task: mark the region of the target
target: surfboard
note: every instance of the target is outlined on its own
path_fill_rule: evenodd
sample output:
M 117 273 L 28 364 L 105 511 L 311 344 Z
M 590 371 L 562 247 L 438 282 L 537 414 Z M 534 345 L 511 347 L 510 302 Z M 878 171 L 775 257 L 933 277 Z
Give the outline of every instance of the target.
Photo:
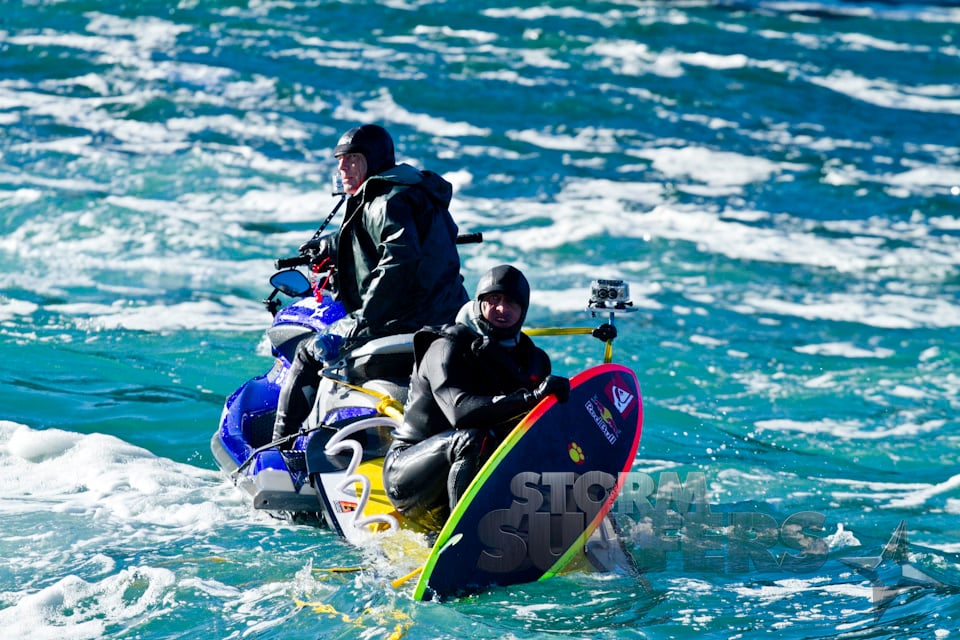
M 642 426 L 642 399 L 636 375 L 629 368 L 615 364 L 601 364 L 572 377 L 569 401 L 560 404 L 553 396 L 544 399 L 512 430 L 475 477 L 438 536 L 413 592 L 415 600 L 441 599 L 470 593 L 495 585 L 503 586 L 540 580 L 557 574 L 584 546 L 587 539 L 611 509 L 623 482 L 623 474 L 631 469 L 640 441 Z

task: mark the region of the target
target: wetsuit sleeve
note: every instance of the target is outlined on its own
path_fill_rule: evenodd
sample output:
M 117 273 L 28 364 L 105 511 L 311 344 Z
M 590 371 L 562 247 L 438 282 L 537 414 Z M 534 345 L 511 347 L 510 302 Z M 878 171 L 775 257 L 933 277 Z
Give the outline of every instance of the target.
M 425 374 L 433 391 L 435 402 L 451 425 L 458 429 L 479 428 L 495 428 L 506 424 L 512 426 L 513 422 L 536 404 L 536 398 L 526 389 L 520 388 L 506 395 L 489 395 L 477 392 L 481 388 L 469 367 L 458 355 L 454 342 L 447 340 L 437 340 L 431 346 L 421 366 L 428 365 Z

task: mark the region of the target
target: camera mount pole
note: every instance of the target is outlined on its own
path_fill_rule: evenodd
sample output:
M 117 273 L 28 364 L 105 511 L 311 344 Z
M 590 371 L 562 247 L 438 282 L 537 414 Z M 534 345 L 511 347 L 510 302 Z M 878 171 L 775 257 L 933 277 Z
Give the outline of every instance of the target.
M 340 194 L 341 198 L 336 204 L 326 218 L 321 224 L 312 237 L 310 241 L 316 240 L 320 237 L 325 229 L 331 221 L 345 201 L 347 197 L 346 194 Z

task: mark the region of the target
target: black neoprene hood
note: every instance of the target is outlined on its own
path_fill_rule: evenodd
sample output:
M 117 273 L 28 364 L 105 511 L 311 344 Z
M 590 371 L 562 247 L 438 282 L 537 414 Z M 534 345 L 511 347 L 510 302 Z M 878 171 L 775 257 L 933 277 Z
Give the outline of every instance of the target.
M 517 269 L 511 265 L 499 265 L 486 272 L 480 279 L 476 288 L 475 301 L 478 323 L 482 330 L 489 335 L 503 338 L 514 336 L 518 333 L 525 319 L 529 305 L 530 297 L 530 286 L 524 275 Z M 484 319 L 480 312 L 479 301 L 483 296 L 492 293 L 501 293 L 507 295 L 521 306 L 521 314 L 517 323 L 508 329 L 499 329 L 494 327 Z
M 388 131 L 379 125 L 371 124 L 365 124 L 358 127 L 352 128 L 341 136 L 334 150 L 334 156 L 338 157 L 354 153 L 362 155 L 366 158 L 368 175 L 377 175 L 391 168 L 396 165 L 394 143 Z

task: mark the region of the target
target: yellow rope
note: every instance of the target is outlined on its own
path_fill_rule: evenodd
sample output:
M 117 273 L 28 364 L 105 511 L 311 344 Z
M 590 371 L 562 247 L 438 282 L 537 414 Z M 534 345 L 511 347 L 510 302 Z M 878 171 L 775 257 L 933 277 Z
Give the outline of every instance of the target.
M 410 580 L 418 576 L 422 572 L 424 567 L 420 566 L 415 569 L 411 572 L 403 576 L 392 581 L 391 584 L 395 589 L 397 589 Z
M 392 640 L 398 640 L 403 637 L 412 625 L 412 621 L 408 616 L 398 609 L 392 609 L 388 615 L 370 608 L 366 608 L 356 618 L 352 618 L 348 615 L 339 611 L 331 605 L 323 602 L 307 602 L 294 597 L 294 602 L 298 609 L 309 608 L 315 613 L 339 617 L 343 622 L 364 627 L 363 616 L 374 617 L 374 624 L 387 624 L 395 622 L 393 630 L 387 637 Z
M 335 377 L 329 378 L 348 388 L 373 396 L 379 400 L 376 409 L 380 414 L 402 421 L 403 410 L 404 408 L 402 403 L 388 394 L 384 393 L 365 387 L 349 383 Z
M 331 605 L 321 602 L 307 602 L 294 598 L 294 602 L 298 608 L 310 608 L 315 613 L 326 614 L 335 617 L 340 617 L 343 622 L 348 623 L 352 622 L 352 619 L 346 614 L 338 611 Z
M 314 568 L 313 571 L 315 573 L 329 573 L 333 574 L 344 573 L 353 573 L 362 571 L 364 569 L 361 567 L 333 567 L 331 568 Z

